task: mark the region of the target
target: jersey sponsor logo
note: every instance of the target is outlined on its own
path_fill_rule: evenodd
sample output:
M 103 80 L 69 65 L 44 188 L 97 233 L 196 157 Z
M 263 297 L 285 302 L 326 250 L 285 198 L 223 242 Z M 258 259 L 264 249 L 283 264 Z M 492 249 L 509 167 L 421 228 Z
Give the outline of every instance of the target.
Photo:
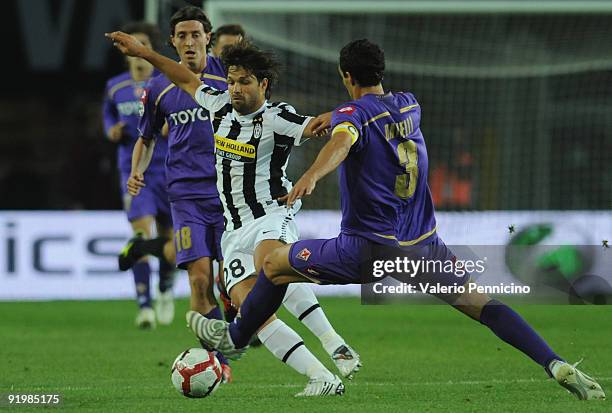
M 352 106 L 344 106 L 346 107 L 339 108 L 337 111 L 340 113 L 349 114 L 349 115 L 353 113 L 355 110 L 356 109 Z
M 119 113 L 123 116 L 127 116 L 138 115 L 140 114 L 141 105 L 140 101 L 127 101 L 125 102 L 121 102 L 117 104 L 117 109 Z
M 169 116 L 173 125 L 183 124 L 182 125 L 199 120 L 204 121 L 208 120 L 208 116 L 204 113 L 206 112 L 203 108 L 198 107 L 190 109 L 172 113 Z
M 256 157 L 256 150 L 254 146 L 250 144 L 240 142 L 222 137 L 218 135 L 215 135 L 215 146 L 217 155 L 227 159 L 248 163 L 254 162 Z
M 308 261 L 309 257 L 311 256 L 311 252 L 306 248 L 304 248 L 296 255 L 296 259 L 297 258 L 304 261 Z

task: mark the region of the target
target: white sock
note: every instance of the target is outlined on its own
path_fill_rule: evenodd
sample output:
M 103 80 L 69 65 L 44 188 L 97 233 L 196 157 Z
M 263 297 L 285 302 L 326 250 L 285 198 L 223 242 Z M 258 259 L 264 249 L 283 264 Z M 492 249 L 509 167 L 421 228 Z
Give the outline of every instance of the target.
M 320 341 L 326 352 L 331 356 L 336 349 L 345 343 L 344 339 L 336 333 L 319 304 L 317 299 L 313 292 L 311 287 L 306 283 L 293 283 L 288 285 L 287 291 L 284 298 L 283 303 L 286 309 L 306 326 Z
M 307 348 L 304 344 L 300 336 L 280 319 L 276 319 L 266 326 L 258 333 L 258 337 L 265 347 L 277 358 L 290 366 L 299 373 L 307 376 L 310 378 L 321 378 L 333 380 L 334 376 Z

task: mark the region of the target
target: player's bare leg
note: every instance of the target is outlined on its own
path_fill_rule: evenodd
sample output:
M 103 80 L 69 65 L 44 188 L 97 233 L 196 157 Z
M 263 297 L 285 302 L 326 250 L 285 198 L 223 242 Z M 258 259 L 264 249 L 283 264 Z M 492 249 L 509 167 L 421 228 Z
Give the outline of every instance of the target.
M 135 321 L 137 327 L 145 329 L 154 328 L 156 324 L 155 314 L 152 307 L 150 279 L 151 271 L 147 257 L 141 257 L 132 267 L 139 308 Z M 151 229 L 154 222 L 154 216 L 145 216 L 131 222 L 130 221 L 135 237 L 146 238 L 150 237 L 151 233 Z
M 187 269 L 191 291 L 190 308 L 195 311 L 204 314 L 208 313 L 218 306 L 214 296 L 213 287 L 213 274 L 212 261 L 210 257 L 202 257 L 187 264 Z
M 595 380 L 576 368 L 578 363 L 573 365 L 566 362 L 553 352 L 544 340 L 515 312 L 509 307 L 485 294 L 467 291 L 457 297 L 448 297 L 444 299 L 457 309 L 473 319 L 487 326 L 501 339 L 526 354 L 536 362 L 544 367 L 548 374 L 552 377 L 562 386 L 581 400 L 605 399 L 605 394 L 602 388 Z
M 175 250 L 172 242 L 168 242 L 170 245 L 169 251 L 167 251 L 168 257 L 165 252 L 164 257 L 159 258 L 159 280 L 158 289 L 159 293 L 156 299 L 155 306 L 155 311 L 158 322 L 162 325 L 169 325 L 173 321 L 175 312 L 174 304 L 174 300 L 172 288 L 174 283 L 175 261 Z M 156 220 L 157 234 L 168 239 L 172 239 L 173 232 L 172 228 Z
M 317 337 L 343 377 L 351 380 L 362 366 L 359 355 L 355 350 L 351 348 L 332 326 L 320 305 L 310 286 L 303 282 L 289 282 L 283 304 L 286 309 L 299 320 Z M 257 247 L 255 251 L 255 267 L 258 272 L 263 268 L 266 258 L 268 268 L 271 272 L 271 277 L 283 277 L 282 271 L 292 269 L 288 260 L 290 246 L 276 240 L 264 240 Z M 271 269 L 272 265 L 279 268 Z
M 224 266 L 224 262 L 220 261 L 218 268 L 218 274 L 215 278 L 215 283 L 219 292 L 219 297 L 223 305 L 223 311 L 224 319 L 228 322 L 232 322 L 235 318 L 237 314 L 237 305 L 234 305 L 228 293 L 225 285 L 225 281 L 223 276 Z

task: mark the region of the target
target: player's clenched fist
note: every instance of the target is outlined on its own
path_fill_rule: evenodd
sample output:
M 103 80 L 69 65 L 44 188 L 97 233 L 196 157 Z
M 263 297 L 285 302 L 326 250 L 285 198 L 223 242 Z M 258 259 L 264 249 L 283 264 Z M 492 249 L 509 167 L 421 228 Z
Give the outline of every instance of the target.
M 145 46 L 135 37 L 131 35 L 118 31 L 110 33 L 105 33 L 105 37 L 106 37 L 113 41 L 113 45 L 118 49 L 124 54 L 128 56 L 141 57 L 149 49 Z
M 111 127 L 108 132 L 108 137 L 111 142 L 115 142 L 116 143 L 118 142 L 122 139 L 123 135 L 123 129 L 125 126 L 125 122 L 118 122 L 118 123 Z
M 141 173 L 132 173 L 128 179 L 127 184 L 128 193 L 133 196 L 138 195 L 141 189 L 146 186 L 144 182 L 144 175 Z

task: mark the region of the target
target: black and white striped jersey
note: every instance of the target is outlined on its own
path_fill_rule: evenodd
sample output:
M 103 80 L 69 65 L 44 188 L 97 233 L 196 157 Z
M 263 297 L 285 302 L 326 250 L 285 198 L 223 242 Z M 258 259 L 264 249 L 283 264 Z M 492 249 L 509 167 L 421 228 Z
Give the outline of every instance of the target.
M 231 106 L 229 92 L 220 91 L 203 84 L 195 93 L 195 99 L 201 106 L 209 111 L 214 131 L 216 154 L 217 186 L 224 209 L 226 227 L 228 231 L 237 229 L 248 222 L 285 207 L 278 203 L 277 198 L 285 195 L 291 190 L 292 185 L 285 172 L 292 147 L 301 143 L 303 132 L 312 117 L 296 114 L 294 108 L 286 103 L 265 103 L 254 114 L 240 115 Z M 294 213 L 299 209 L 301 204 L 298 200 L 293 208 Z

